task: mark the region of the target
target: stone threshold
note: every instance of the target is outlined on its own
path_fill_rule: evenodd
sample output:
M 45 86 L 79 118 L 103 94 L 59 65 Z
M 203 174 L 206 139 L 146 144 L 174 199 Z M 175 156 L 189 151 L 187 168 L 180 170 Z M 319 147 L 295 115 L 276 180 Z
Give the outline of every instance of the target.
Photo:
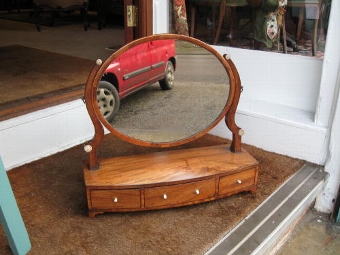
M 323 171 L 322 167 L 308 163 L 292 176 L 284 183 L 256 209 L 248 216 L 244 219 L 233 229 L 229 232 L 216 244 L 204 255 L 238 254 L 242 255 L 251 254 L 274 254 L 278 250 L 285 239 L 313 203 L 323 188 L 328 175 Z

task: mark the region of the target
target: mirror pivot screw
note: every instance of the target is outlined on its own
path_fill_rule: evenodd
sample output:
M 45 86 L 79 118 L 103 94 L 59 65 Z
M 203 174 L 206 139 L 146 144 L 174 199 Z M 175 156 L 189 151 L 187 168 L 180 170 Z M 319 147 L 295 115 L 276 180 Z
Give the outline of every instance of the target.
M 89 153 L 90 152 L 92 151 L 92 146 L 90 145 L 85 145 L 84 147 L 84 151 Z
M 102 60 L 101 59 L 97 59 L 96 62 L 97 65 L 101 65 L 102 64 Z
M 241 128 L 238 132 L 239 135 L 242 136 L 244 135 L 244 130 L 242 129 Z
M 226 60 L 230 60 L 231 58 L 230 54 L 225 54 L 224 57 Z

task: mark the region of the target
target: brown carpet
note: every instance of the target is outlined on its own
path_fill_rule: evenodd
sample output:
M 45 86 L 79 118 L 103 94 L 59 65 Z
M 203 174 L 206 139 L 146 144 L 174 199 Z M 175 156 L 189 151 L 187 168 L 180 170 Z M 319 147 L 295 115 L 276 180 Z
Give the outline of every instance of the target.
M 87 78 L 94 64 L 91 60 L 74 57 L 19 45 L 12 45 L 10 46 L 0 47 L 0 104 L 41 94 L 81 84 L 85 84 Z
M 304 164 L 303 160 L 298 160 L 245 145 L 243 147 L 260 162 L 257 197 L 253 198 L 248 192 L 215 201 L 202 204 L 179 208 L 145 212 L 123 213 L 106 213 L 91 219 L 87 217 L 87 205 L 82 173 L 82 160 L 87 158 L 82 145 L 57 154 L 9 171 L 8 174 L 32 243 L 32 251 L 28 254 L 59 254 L 94 254 L 98 255 L 107 254 L 157 254 L 201 254 L 208 249 L 215 243 L 228 231 L 253 210 L 281 184 Z M 127 143 L 116 138 L 111 135 L 107 135 L 99 151 L 99 157 L 109 157 L 117 155 L 128 155 L 156 151 L 160 149 L 140 147 Z M 205 136 L 179 148 L 197 147 L 229 143 L 227 140 L 210 135 Z M 4 233 L 0 227 L 0 254 L 11 254 Z

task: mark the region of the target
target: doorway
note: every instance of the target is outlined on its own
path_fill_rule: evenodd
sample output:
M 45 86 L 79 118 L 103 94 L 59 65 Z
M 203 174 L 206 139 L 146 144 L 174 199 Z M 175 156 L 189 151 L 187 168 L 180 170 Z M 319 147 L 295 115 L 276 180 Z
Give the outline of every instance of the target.
M 56 89 L 51 86 L 51 82 L 57 79 L 62 79 L 63 75 L 56 75 L 47 78 L 44 86 L 35 86 L 36 82 L 30 82 L 32 93 L 24 93 L 23 89 L 19 90 L 23 95 L 12 89 L 8 91 L 3 87 L 4 95 L 6 95 L 0 103 L 0 120 L 4 120 L 63 103 L 82 98 L 83 94 L 83 86 L 86 80 L 87 75 L 93 66 L 93 61 L 97 59 L 105 59 L 122 45 L 141 37 L 152 34 L 152 9 L 152 1 L 128 0 L 123 1 L 125 9 L 128 4 L 137 6 L 139 18 L 136 26 L 132 27 L 128 26 L 108 26 L 99 31 L 96 26 L 97 20 L 95 15 L 91 27 L 87 32 L 83 30 L 81 25 L 76 22 L 70 25 L 51 26 L 44 26 L 43 30 L 39 34 L 34 24 L 27 22 L 18 22 L 14 20 L 0 19 L 0 27 L 4 38 L 0 44 L 4 52 L 7 52 L 7 47 L 14 45 L 20 45 L 32 51 L 35 50 L 40 54 L 36 59 L 40 58 L 44 54 L 61 54 L 65 57 L 74 57 L 83 64 L 87 63 L 84 68 L 80 68 L 80 64 L 75 64 L 77 74 L 82 73 L 83 77 L 78 80 L 73 84 L 68 78 L 65 78 L 69 85 L 65 85 L 64 82 L 57 83 L 62 85 Z M 12 84 L 8 81 L 2 80 L 5 84 Z M 39 74 L 39 68 L 33 72 Z M 14 12 L 13 15 L 19 15 L 20 13 Z M 11 91 L 15 98 L 10 97 Z M 30 65 L 31 69 L 37 66 Z M 26 13 L 22 9 L 21 14 Z M 74 77 L 73 74 L 67 77 Z M 23 56 L 28 56 L 26 52 Z M 15 37 L 12 36 L 15 31 Z M 20 63 L 19 57 L 17 62 Z M 24 87 L 20 85 L 16 87 Z M 61 64 L 61 67 L 66 67 Z M 27 67 L 25 71 L 27 74 Z
M 124 0 L 124 24 L 125 44 L 126 44 L 134 40 L 145 36 L 152 35 L 153 29 L 153 5 L 152 1 L 130 0 Z

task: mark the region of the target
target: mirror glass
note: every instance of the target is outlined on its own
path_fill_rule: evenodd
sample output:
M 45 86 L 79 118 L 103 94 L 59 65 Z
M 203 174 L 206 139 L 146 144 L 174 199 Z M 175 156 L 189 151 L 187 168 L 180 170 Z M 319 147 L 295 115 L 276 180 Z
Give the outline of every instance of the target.
M 105 70 L 97 88 L 97 100 L 100 113 L 106 118 L 102 121 L 109 130 L 113 129 L 119 133 L 136 140 L 154 143 L 171 143 L 194 136 L 205 130 L 225 112 L 230 90 L 230 81 L 226 70 L 219 59 L 215 57 L 212 53 L 203 47 L 188 41 L 169 39 L 165 40 L 155 40 L 144 42 L 120 53 L 116 51 L 114 59 L 110 59 L 110 63 L 104 63 Z M 113 86 L 117 89 L 112 94 Z

